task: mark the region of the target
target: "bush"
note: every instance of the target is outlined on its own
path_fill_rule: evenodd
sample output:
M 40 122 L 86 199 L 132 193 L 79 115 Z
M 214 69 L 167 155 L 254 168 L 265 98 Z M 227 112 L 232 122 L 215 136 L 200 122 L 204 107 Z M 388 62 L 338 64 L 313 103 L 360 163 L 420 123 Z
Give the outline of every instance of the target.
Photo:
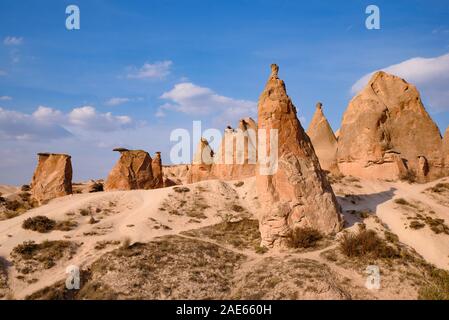
M 174 191 L 177 193 L 185 193 L 190 192 L 190 189 L 187 187 L 174 187 L 173 190 Z
M 45 216 L 37 216 L 35 217 L 29 218 L 24 221 L 22 225 L 22 228 L 31 230 L 36 231 L 42 233 L 46 233 L 51 231 L 54 229 L 56 225 L 56 221 L 50 219 Z
M 433 187 L 426 190 L 430 190 L 432 192 L 438 193 L 442 193 L 446 191 L 449 191 L 449 183 L 438 183 Z
M 394 258 L 398 257 L 398 252 L 392 247 L 386 244 L 385 241 L 378 237 L 375 231 L 371 230 L 359 230 L 357 234 L 351 233 L 345 233 L 341 239 L 339 247 L 340 251 L 345 255 L 349 257 L 359 257 L 382 258 Z
M 400 205 L 411 206 L 411 204 L 406 200 L 402 198 L 399 198 L 394 200 L 395 203 Z
M 418 221 L 415 220 L 410 223 L 409 227 L 416 230 L 421 229 L 425 227 L 425 224 L 422 223 Z
M 320 241 L 323 237 L 321 233 L 317 230 L 312 228 L 306 228 L 298 228 L 293 231 L 292 232 L 290 236 L 290 245 L 295 248 L 308 248 L 315 247 L 318 241 Z

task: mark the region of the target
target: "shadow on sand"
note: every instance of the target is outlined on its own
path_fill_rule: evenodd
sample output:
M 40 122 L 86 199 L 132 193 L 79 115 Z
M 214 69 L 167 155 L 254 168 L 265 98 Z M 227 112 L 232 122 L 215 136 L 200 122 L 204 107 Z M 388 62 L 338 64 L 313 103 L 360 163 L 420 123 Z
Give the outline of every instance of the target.
M 355 223 L 363 221 L 363 218 L 358 213 L 362 212 L 368 214 L 376 214 L 378 206 L 392 199 L 395 194 L 396 188 L 392 187 L 388 190 L 376 193 L 368 194 L 354 194 L 343 196 L 337 196 L 337 199 L 342 208 L 342 213 L 344 217 L 345 221 L 345 227 L 352 227 Z

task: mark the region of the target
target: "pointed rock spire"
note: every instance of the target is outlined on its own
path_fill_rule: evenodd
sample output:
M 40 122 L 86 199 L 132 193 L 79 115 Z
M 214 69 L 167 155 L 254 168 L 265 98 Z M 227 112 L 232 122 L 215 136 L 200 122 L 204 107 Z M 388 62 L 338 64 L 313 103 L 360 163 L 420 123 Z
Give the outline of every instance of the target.
M 267 148 L 270 154 L 277 151 L 272 144 L 270 132 L 277 132 L 277 150 L 278 166 L 271 172 L 265 172 L 264 167 L 265 160 L 259 152 L 258 165 L 256 171 L 256 183 L 262 210 L 259 220 L 263 246 L 283 246 L 287 244 L 291 232 L 295 229 L 301 227 L 312 227 L 325 234 L 329 234 L 340 231 L 342 224 L 340 209 L 336 198 L 324 172 L 322 171 L 310 140 L 297 118 L 296 109 L 286 92 L 285 84 L 278 76 L 278 65 L 271 65 L 272 72 L 264 90 L 259 99 L 258 112 L 258 130 L 264 130 L 268 141 Z
M 335 173 L 339 172 L 338 171 L 336 156 L 337 148 L 337 140 L 334 134 L 332 129 L 323 113 L 322 107 L 322 103 L 318 102 L 316 106 L 316 110 L 308 129 L 307 134 L 311 140 L 322 169 Z

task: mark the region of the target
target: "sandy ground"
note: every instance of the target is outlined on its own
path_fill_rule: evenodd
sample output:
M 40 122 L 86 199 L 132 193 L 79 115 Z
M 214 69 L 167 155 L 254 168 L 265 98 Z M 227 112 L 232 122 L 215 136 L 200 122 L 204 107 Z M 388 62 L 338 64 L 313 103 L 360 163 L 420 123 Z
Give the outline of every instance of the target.
M 411 210 L 406 207 L 396 204 L 394 200 L 401 198 L 411 202 L 415 201 L 419 201 L 419 207 L 428 211 L 434 210 L 433 217 L 443 219 L 449 226 L 449 207 L 441 205 L 432 197 L 423 191 L 439 183 L 449 181 L 446 177 L 437 181 L 425 184 L 410 184 L 406 182 L 392 182 L 361 180 L 346 186 L 340 184 L 334 185 L 334 189 L 343 207 L 344 211 L 351 210 L 363 211 L 367 209 L 376 215 L 389 230 L 398 236 L 401 242 L 413 248 L 429 262 L 440 268 L 449 270 L 449 235 L 442 233 L 437 235 L 427 227 L 419 230 L 414 230 L 409 227 L 409 222 L 407 218 Z M 351 226 L 354 222 L 361 221 L 346 213 L 345 218 L 347 226 Z M 344 199 L 344 194 L 352 194 L 358 196 L 355 204 Z
M 116 192 L 102 192 L 86 194 L 77 194 L 56 199 L 44 206 L 33 209 L 18 217 L 0 222 L 0 256 L 8 260 L 14 247 L 26 241 L 32 240 L 39 243 L 45 240 L 69 240 L 82 244 L 71 261 L 62 261 L 52 268 L 39 273 L 39 278 L 33 283 L 27 283 L 17 278 L 18 274 L 14 267 L 10 266 L 9 285 L 15 299 L 21 299 L 34 292 L 66 277 L 65 270 L 68 265 L 86 266 L 98 259 L 100 255 L 118 246 L 108 246 L 102 250 L 94 249 L 99 241 L 122 241 L 127 238 L 132 242 L 146 242 L 163 235 L 174 235 L 180 232 L 217 224 L 223 220 L 223 214 L 236 205 L 245 208 L 243 214 L 256 219 L 259 211 L 255 189 L 255 178 L 245 179 L 243 185 L 236 187 L 234 182 L 208 181 L 187 185 L 193 198 L 191 205 L 207 204 L 204 208 L 205 217 L 196 219 L 185 215 L 169 214 L 167 209 L 174 200 L 184 199 L 184 194 L 173 191 L 175 187 L 153 190 L 143 190 Z M 449 224 L 449 209 L 427 193 L 422 193 L 426 189 L 446 179 L 426 184 L 410 184 L 403 182 L 393 182 L 360 180 L 348 182 L 344 180 L 333 185 L 334 190 L 342 207 L 346 223 L 346 228 L 356 228 L 355 224 L 364 220 L 350 211 L 368 211 L 379 218 L 384 227 L 396 234 L 401 242 L 411 247 L 428 261 L 440 268 L 449 270 L 449 234 L 436 234 L 427 227 L 417 230 L 409 228 L 408 209 L 395 203 L 395 199 L 402 198 L 412 201 L 418 201 L 420 209 L 431 210 L 433 217 L 443 219 Z M 43 234 L 21 228 L 25 219 L 42 214 L 57 221 L 72 219 L 79 223 L 73 231 L 54 231 Z M 334 266 L 335 271 L 363 287 L 364 278 L 356 273 Z M 311 259 L 324 263 L 320 250 L 297 255 L 303 258 Z M 89 207 L 92 215 L 99 223 L 89 224 L 90 216 L 82 216 L 78 212 Z M 260 259 L 259 255 L 247 254 L 252 259 L 245 267 L 251 269 Z M 1 186 L 1 192 L 15 192 L 14 187 Z M 276 257 L 283 254 L 278 252 L 269 252 L 268 256 Z M 369 298 L 377 298 L 374 293 Z M 226 248 L 237 252 L 236 249 Z
M 9 257 L 11 251 L 17 245 L 30 240 L 40 243 L 45 240 L 67 240 L 76 241 L 82 245 L 70 263 L 81 268 L 91 263 L 98 258 L 98 250 L 94 249 L 98 241 L 119 240 L 130 239 L 130 242 L 146 242 L 159 236 L 177 233 L 218 223 L 223 220 L 217 213 L 220 209 L 238 202 L 243 207 L 255 208 L 254 202 L 254 179 L 250 179 L 242 186 L 234 189 L 228 186 L 233 183 L 224 183 L 217 181 L 207 181 L 188 186 L 192 192 L 197 192 L 194 187 L 201 186 L 201 191 L 206 194 L 208 207 L 205 219 L 197 219 L 191 223 L 191 218 L 186 216 L 170 215 L 165 211 L 158 210 L 165 199 L 170 199 L 169 194 L 177 196 L 172 187 L 154 190 L 145 190 L 91 193 L 87 194 L 76 194 L 55 199 L 45 206 L 33 209 L 18 217 L 0 222 L 0 257 Z M 57 221 L 67 220 L 72 214 L 88 207 L 92 208 L 94 218 L 100 220 L 95 224 L 88 224 L 90 217 L 76 215 L 79 226 L 74 230 L 66 232 L 60 231 L 54 231 L 45 234 L 23 229 L 22 224 L 25 219 L 40 215 L 44 215 Z M 20 299 L 41 288 L 49 285 L 65 277 L 65 269 L 68 265 L 59 265 L 58 267 L 43 271 L 40 275 L 38 281 L 32 284 L 25 283 L 16 279 L 17 273 L 11 267 L 10 282 L 10 287 L 14 293 L 14 297 Z M 100 219 L 101 214 L 95 214 L 95 208 L 106 208 L 112 212 Z M 170 230 L 162 228 L 155 229 L 155 225 L 169 226 Z M 228 203 L 223 202 L 222 194 L 226 196 Z

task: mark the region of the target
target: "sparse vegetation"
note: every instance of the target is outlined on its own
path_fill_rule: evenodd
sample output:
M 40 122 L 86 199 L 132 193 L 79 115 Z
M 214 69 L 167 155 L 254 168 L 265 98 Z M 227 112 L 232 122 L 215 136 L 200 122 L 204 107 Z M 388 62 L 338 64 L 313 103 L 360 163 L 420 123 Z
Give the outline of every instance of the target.
M 413 206 L 412 204 L 403 198 L 398 198 L 394 200 L 394 203 L 401 205 L 408 206 Z
M 339 248 L 342 253 L 348 257 L 353 258 L 353 257 L 360 258 L 366 257 L 369 258 L 396 258 L 398 254 L 397 250 L 391 246 L 387 245 L 384 240 L 379 237 L 374 230 L 367 230 L 361 229 L 356 233 L 345 233 L 340 240 Z
M 253 249 L 258 250 L 261 239 L 259 229 L 259 224 L 257 220 L 244 219 L 235 222 L 225 221 L 215 225 L 193 230 L 182 232 L 181 234 L 193 237 L 202 238 L 208 238 L 223 244 L 229 244 L 238 249 Z
M 190 192 L 190 189 L 187 187 L 174 187 L 173 190 L 174 191 L 177 193 L 185 193 Z
M 426 225 L 416 220 L 414 220 L 410 223 L 409 227 L 412 229 L 418 230 L 424 228 L 425 226 Z
M 430 273 L 430 281 L 424 286 L 420 288 L 419 292 L 419 300 L 449 300 L 449 272 L 445 270 L 437 269 L 433 269 Z
M 22 224 L 22 228 L 29 230 L 36 231 L 42 233 L 46 233 L 50 232 L 54 230 L 65 231 L 70 231 L 74 229 L 78 226 L 78 222 L 71 220 L 66 220 L 58 222 L 45 216 L 40 215 L 26 219 Z
M 49 217 L 43 216 L 34 216 L 36 217 L 29 218 L 24 221 L 22 225 L 22 228 L 29 230 L 36 231 L 42 233 L 46 233 L 51 231 L 55 229 L 56 223 L 56 221 L 48 218 Z
M 81 216 L 87 216 L 91 214 L 91 211 L 89 207 L 89 209 L 85 208 L 81 209 L 80 208 L 79 212 Z
M 290 246 L 296 248 L 308 248 L 315 247 L 319 241 L 323 238 L 322 234 L 317 230 L 316 229 L 305 227 L 307 228 L 298 228 L 293 231 L 292 232 L 290 236 Z
M 69 241 L 45 241 L 37 245 L 34 241 L 25 241 L 14 248 L 11 253 L 12 258 L 18 272 L 24 274 L 28 274 L 36 271 L 40 269 L 50 269 L 55 265 L 57 261 L 61 259 L 66 255 L 70 259 L 75 252 L 79 245 Z
M 426 189 L 426 191 L 430 191 L 435 193 L 439 193 L 448 192 L 449 190 L 449 183 L 439 183 L 434 186 L 428 189 Z

